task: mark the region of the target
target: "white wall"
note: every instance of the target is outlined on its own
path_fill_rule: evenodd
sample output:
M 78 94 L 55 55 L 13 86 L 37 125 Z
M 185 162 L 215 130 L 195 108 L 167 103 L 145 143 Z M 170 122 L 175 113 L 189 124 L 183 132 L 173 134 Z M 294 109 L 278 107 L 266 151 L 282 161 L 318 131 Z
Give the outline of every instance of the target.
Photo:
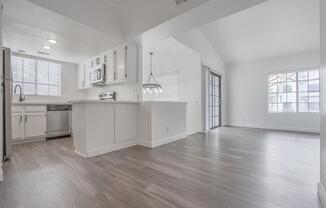
M 174 141 L 184 138 L 186 135 L 186 103 L 178 102 L 142 102 L 139 106 L 139 117 L 138 136 L 139 144 L 151 148 Z
M 3 102 L 2 98 L 3 94 L 1 92 L 0 97 L 1 95 L 0 102 L 0 122 L 0 181 L 3 181 L 3 173 L 2 169 L 3 157 L 3 139 L 4 139 L 3 135 L 4 131 L 3 126 L 3 113 L 4 115 L 3 108 Z M 0 9 L 0 48 L 2 48 L 2 9 Z M 1 63 L 0 68 L 0 73 L 2 76 L 2 67 L 3 67 Z M 0 60 L 3 60 L 2 53 L 0 55 Z M 0 0 L 0 5 L 2 5 L 2 0 Z
M 226 119 L 226 106 L 227 108 L 226 101 L 226 80 L 225 65 L 219 54 L 216 52 L 212 45 L 204 34 L 201 29 L 198 28 L 191 30 L 177 36 L 176 39 L 180 41 L 194 50 L 200 54 L 202 64 L 207 66 L 213 70 L 216 73 L 221 76 L 222 82 L 221 86 L 222 88 L 222 125 L 225 125 Z M 208 97 L 206 97 L 206 90 L 207 89 L 203 88 L 202 95 L 202 108 L 204 112 L 208 115 L 208 108 L 205 106 L 208 102 Z M 203 122 L 205 119 L 205 130 L 209 130 L 209 116 L 206 116 L 203 113 Z M 209 82 L 203 78 L 203 85 Z M 203 72 L 203 77 L 209 77 L 204 74 L 208 72 Z
M 167 101 L 167 97 L 171 99 L 168 101 L 181 101 L 187 103 L 187 134 L 193 134 L 202 131 L 202 129 L 201 92 L 202 88 L 201 83 L 201 62 L 200 55 L 190 48 L 173 38 L 169 38 L 156 44 L 155 47 L 143 47 L 143 78 L 144 82 L 147 80 L 149 73 L 150 56 L 147 54 L 151 51 L 154 51 L 153 62 L 153 72 L 159 81 L 165 78 L 166 79 L 162 82 L 163 94 L 155 96 L 147 94 L 143 94 L 143 101 Z M 173 77 L 172 80 L 168 81 L 168 76 Z M 168 94 L 164 91 L 169 90 Z M 173 73 L 176 77 L 171 76 Z M 173 80 L 177 80 L 177 82 L 173 81 Z
M 28 57 L 38 60 L 44 60 L 52 62 L 61 64 L 61 96 L 26 96 L 26 102 L 66 102 L 72 100 L 84 99 L 86 95 L 82 90 L 78 90 L 77 88 L 78 76 L 78 65 L 64 62 L 60 62 L 46 59 L 33 56 L 30 56 L 18 54 L 13 53 L 13 55 Z M 18 96 L 14 96 L 14 101 L 18 101 Z
M 228 117 L 227 124 L 235 126 L 255 127 L 276 129 L 291 130 L 306 131 L 319 132 L 320 127 L 319 114 L 317 113 L 294 113 L 272 114 L 268 113 L 268 74 L 272 72 L 292 70 L 308 67 L 320 66 L 319 56 L 320 57 L 319 51 L 315 51 L 313 52 L 305 53 L 294 55 L 253 62 L 227 66 L 227 81 Z
M 321 151 L 320 149 L 321 159 L 320 163 L 321 165 L 320 169 L 321 171 L 320 175 L 319 194 L 320 198 L 322 202 L 323 208 L 325 208 L 326 206 L 326 194 L 325 190 L 326 184 L 326 104 L 325 106 L 326 100 L 326 2 L 322 0 L 321 2 L 320 0 L 321 9 L 321 13 L 320 17 L 321 21 L 321 36 L 320 34 L 321 42 L 321 55 L 320 53 L 321 59 L 321 94 Z

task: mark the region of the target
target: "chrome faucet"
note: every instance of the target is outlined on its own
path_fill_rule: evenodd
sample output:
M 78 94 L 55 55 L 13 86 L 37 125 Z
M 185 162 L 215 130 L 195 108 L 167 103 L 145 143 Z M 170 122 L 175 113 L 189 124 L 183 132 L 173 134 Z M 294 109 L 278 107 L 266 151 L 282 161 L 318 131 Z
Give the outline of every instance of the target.
M 21 85 L 17 84 L 14 89 L 14 93 L 16 93 L 18 86 L 20 88 L 19 101 L 19 102 L 23 102 L 25 100 L 25 96 L 23 95 L 23 91 Z

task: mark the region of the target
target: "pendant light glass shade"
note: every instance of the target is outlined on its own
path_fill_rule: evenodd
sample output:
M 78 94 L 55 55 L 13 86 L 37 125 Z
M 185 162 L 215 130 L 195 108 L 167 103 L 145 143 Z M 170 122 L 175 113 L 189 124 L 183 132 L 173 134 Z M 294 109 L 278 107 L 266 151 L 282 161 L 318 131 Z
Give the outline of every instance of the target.
M 152 72 L 152 60 L 153 52 L 151 52 L 150 55 L 151 56 L 150 63 L 150 74 L 145 84 L 142 85 L 144 93 L 158 93 L 162 92 L 162 87 L 156 80 Z

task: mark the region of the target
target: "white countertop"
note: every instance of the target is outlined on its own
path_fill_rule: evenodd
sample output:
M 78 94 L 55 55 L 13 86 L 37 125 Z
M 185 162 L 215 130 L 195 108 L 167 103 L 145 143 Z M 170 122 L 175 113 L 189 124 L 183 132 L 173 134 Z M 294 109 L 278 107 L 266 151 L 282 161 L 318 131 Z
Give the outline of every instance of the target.
M 14 102 L 11 104 L 16 106 L 23 105 L 52 105 L 65 105 L 69 104 L 86 103 L 97 103 L 116 104 L 130 104 L 149 103 L 182 103 L 187 104 L 186 102 L 170 101 L 144 101 L 140 102 L 136 101 L 122 101 L 104 100 L 71 100 L 73 101 L 63 102 L 30 102 L 26 101 L 22 102 Z
M 73 104 L 82 103 L 98 103 L 115 104 L 133 104 L 150 103 L 154 103 L 152 104 L 159 103 L 174 103 L 183 104 L 187 104 L 186 102 L 172 101 L 140 101 L 142 102 L 134 101 L 122 101 L 104 100 L 73 100 L 68 102 Z
M 100 103 L 115 104 L 137 104 L 140 102 L 134 101 L 121 101 L 105 100 L 73 100 L 68 102 L 73 104 L 80 103 Z
M 68 105 L 72 103 L 68 102 L 31 102 L 26 101 L 22 102 L 13 102 L 12 105 L 49 105 L 47 104 L 51 105 L 49 104 L 56 105 L 65 105 L 69 104 Z

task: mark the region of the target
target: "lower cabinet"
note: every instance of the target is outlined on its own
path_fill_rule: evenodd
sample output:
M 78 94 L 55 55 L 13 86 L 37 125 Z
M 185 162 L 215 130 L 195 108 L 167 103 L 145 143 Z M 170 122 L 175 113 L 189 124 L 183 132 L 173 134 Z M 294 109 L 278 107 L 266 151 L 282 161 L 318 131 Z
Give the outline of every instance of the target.
M 21 113 L 13 113 L 12 116 L 12 139 L 13 141 L 22 140 L 23 138 L 23 114 Z
M 27 142 L 31 140 L 36 140 L 45 139 L 46 135 L 46 108 L 42 106 L 38 107 L 33 106 L 33 108 L 28 108 L 28 106 L 24 107 L 19 108 L 20 113 L 16 111 L 12 113 L 12 141 L 15 142 L 22 142 L 26 141 Z
M 138 112 L 138 106 L 136 105 L 125 105 L 121 104 L 116 106 L 115 111 L 115 142 L 118 143 L 125 142 L 136 139 L 137 137 L 137 132 Z
M 24 115 L 24 138 L 32 138 L 46 136 L 46 126 L 45 128 L 46 122 L 46 114 L 44 113 L 30 113 Z

